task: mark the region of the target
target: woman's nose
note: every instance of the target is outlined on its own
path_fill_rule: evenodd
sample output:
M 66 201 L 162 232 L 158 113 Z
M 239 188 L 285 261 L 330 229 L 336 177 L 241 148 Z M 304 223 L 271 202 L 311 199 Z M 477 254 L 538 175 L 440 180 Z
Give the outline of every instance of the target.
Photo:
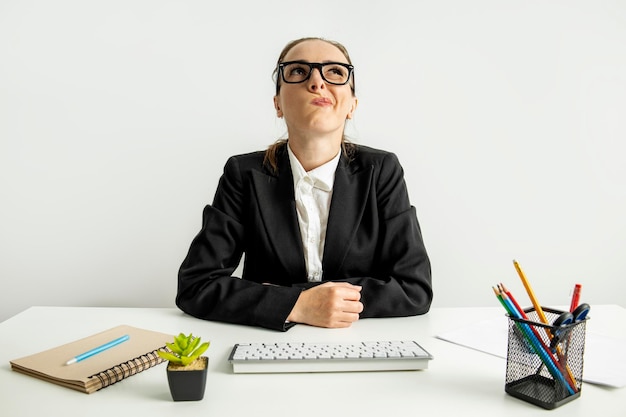
M 325 82 L 322 77 L 321 74 L 321 70 L 318 68 L 313 68 L 308 81 L 309 88 L 314 91 L 318 89 L 322 89 L 325 88 Z

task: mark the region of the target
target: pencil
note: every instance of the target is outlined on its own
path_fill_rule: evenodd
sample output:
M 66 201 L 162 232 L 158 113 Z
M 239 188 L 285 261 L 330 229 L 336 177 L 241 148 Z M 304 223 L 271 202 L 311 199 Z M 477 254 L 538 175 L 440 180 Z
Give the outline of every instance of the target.
M 581 284 L 575 284 L 575 285 L 570 306 L 570 312 L 574 311 L 578 305 L 580 297 L 581 288 Z
M 527 279 L 519 264 L 516 260 L 513 260 L 514 265 L 521 280 L 532 303 L 534 308 L 542 323 L 547 324 L 549 323 L 541 306 L 538 302 L 535 296 L 534 292 Z

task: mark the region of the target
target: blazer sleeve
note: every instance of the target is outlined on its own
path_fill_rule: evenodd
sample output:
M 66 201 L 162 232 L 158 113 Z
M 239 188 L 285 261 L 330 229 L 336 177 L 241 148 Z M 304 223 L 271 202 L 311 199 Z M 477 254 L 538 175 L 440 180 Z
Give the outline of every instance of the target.
M 202 228 L 192 241 L 189 251 L 179 270 L 176 303 L 181 310 L 197 318 L 264 327 L 284 331 L 290 327 L 285 321 L 301 292 L 299 288 L 265 285 L 231 276 L 242 258 L 245 232 L 242 209 L 246 195 L 240 171 L 236 159 L 232 157 L 227 163 L 219 183 L 213 205 L 207 205 L 203 211 Z
M 366 278 L 357 281 L 362 287 L 362 301 L 364 305 L 364 311 L 361 317 L 375 317 L 406 316 L 423 314 L 429 311 L 433 296 L 430 260 L 426 250 L 415 207 L 411 205 L 402 167 L 395 154 L 389 152 L 384 159 L 375 182 L 375 191 L 380 223 L 379 249 L 377 253 L 377 275 L 374 279 Z
M 380 244 L 381 254 L 379 261 L 382 268 L 376 277 L 364 277 L 347 280 L 363 287 L 361 292 L 364 309 L 360 318 L 408 316 L 424 314 L 428 312 L 432 303 L 433 293 L 431 281 L 431 266 L 423 242 L 414 206 L 390 219 L 385 219 L 384 234 Z

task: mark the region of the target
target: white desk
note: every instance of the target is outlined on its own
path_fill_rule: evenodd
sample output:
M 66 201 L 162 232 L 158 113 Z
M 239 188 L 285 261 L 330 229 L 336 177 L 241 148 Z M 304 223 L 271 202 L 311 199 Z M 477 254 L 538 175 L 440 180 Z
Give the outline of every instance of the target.
M 442 415 L 526 417 L 536 415 L 591 417 L 602 411 L 603 416 L 626 416 L 626 388 L 614 389 L 583 383 L 581 397 L 552 411 L 548 411 L 510 396 L 504 392 L 505 360 L 434 338 L 438 332 L 462 326 L 464 322 L 504 316 L 501 308 L 450 308 L 434 309 L 425 316 L 395 319 L 369 319 L 360 321 L 347 329 L 323 329 L 299 325 L 285 333 L 250 327 L 203 321 L 186 316 L 176 309 L 32 307 L 0 324 L 0 414 L 7 417 L 20 416 L 168 416 L 198 412 L 201 416 L 355 416 Z M 210 366 L 205 397 L 201 402 L 172 402 L 168 389 L 164 364 L 90 395 L 84 394 L 11 371 L 9 361 L 118 325 L 127 324 L 168 333 L 191 332 L 211 341 L 209 352 Z M 303 374 L 233 374 L 227 357 L 234 343 L 262 341 L 351 341 L 413 338 L 435 357 L 426 371 Z M 595 306 L 587 328 L 599 332 L 625 328 L 623 321 L 616 323 L 615 314 L 623 320 L 625 309 L 615 306 Z

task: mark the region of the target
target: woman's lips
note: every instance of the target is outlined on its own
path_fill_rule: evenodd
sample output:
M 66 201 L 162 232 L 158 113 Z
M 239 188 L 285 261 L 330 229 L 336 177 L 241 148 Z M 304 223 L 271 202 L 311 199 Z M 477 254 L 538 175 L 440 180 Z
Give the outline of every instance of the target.
M 311 104 L 319 106 L 330 106 L 332 105 L 332 101 L 330 99 L 322 97 L 318 98 L 316 98 L 311 101 Z

